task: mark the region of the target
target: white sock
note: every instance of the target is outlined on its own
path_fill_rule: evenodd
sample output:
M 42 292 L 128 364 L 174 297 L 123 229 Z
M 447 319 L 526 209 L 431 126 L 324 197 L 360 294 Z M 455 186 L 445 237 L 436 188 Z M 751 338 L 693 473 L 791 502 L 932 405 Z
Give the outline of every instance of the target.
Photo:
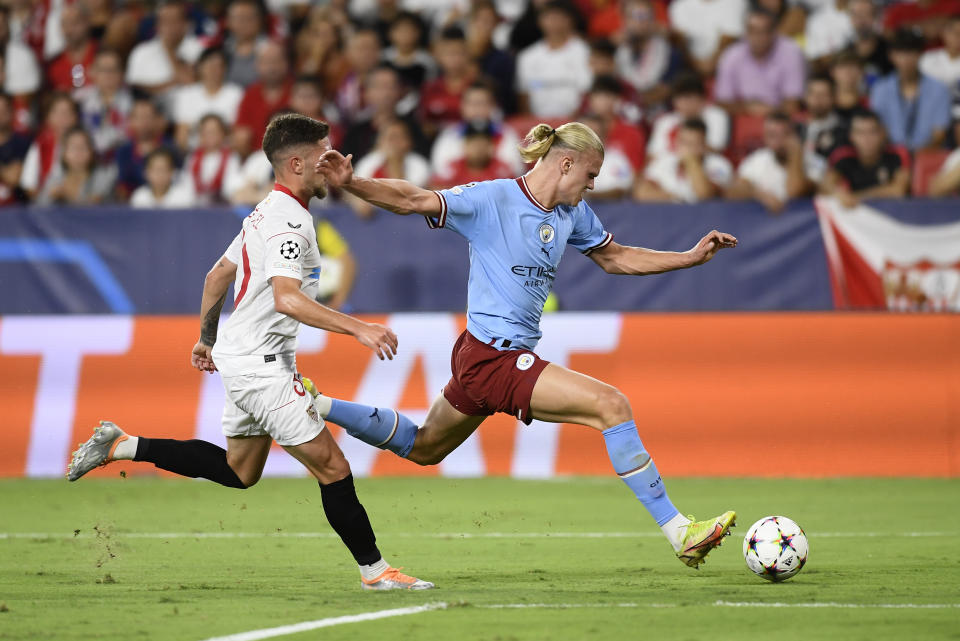
M 138 442 L 138 437 L 132 436 L 128 436 L 128 438 L 118 443 L 111 458 L 114 460 L 132 460 L 136 454 Z
M 370 565 L 359 565 L 362 578 L 368 581 L 374 580 L 386 571 L 390 566 L 381 556 L 381 559 L 375 563 Z
M 321 394 L 314 398 L 313 404 L 315 409 L 322 418 L 326 418 L 329 413 L 332 406 L 332 399 Z
M 691 521 L 680 513 L 678 514 L 662 525 L 661 529 L 676 552 L 680 550 L 686 527 Z

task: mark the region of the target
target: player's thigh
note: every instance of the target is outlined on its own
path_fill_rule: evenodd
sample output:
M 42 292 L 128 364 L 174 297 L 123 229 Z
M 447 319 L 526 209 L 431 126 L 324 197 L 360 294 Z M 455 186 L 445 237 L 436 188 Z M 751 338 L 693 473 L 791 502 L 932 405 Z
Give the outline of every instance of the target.
M 466 440 L 478 427 L 487 416 L 473 416 L 464 414 L 455 409 L 441 393 L 434 402 L 418 432 L 414 446 L 407 458 L 415 462 L 426 465 L 436 464 Z
M 632 418 L 632 412 L 629 402 L 623 394 L 614 387 L 596 379 L 563 367 L 551 362 L 543 371 L 535 384 L 531 399 L 531 411 L 533 418 L 544 421 L 581 424 L 601 430 L 620 424 Z
M 328 430 L 324 429 L 314 438 L 307 442 L 296 445 L 283 446 L 285 450 L 304 465 L 312 475 L 324 484 L 333 483 L 347 477 L 350 473 L 350 467 L 340 448 Z
M 227 462 L 244 484 L 249 487 L 255 484 L 261 477 L 272 443 L 272 438 L 268 435 L 259 435 L 255 436 L 227 437 Z

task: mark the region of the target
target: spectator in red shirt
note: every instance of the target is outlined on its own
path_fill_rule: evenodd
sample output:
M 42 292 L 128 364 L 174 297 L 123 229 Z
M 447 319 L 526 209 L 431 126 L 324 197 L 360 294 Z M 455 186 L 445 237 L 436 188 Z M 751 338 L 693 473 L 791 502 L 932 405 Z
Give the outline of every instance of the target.
M 912 2 L 898 2 L 893 4 L 886 9 L 883 19 L 883 26 L 886 31 L 891 34 L 901 28 L 916 28 L 921 29 L 927 39 L 934 40 L 938 37 L 940 28 L 944 19 L 951 15 L 960 14 L 960 0 L 916 0 Z
M 89 74 L 97 49 L 96 43 L 91 36 L 91 32 L 88 14 L 82 2 L 64 6 L 61 15 L 61 27 L 64 35 L 65 47 L 62 53 L 55 57 L 47 66 L 47 80 L 52 89 L 62 91 L 70 91 L 85 86 L 89 81 Z
M 426 187 L 430 179 L 429 161 L 413 150 L 413 138 L 408 122 L 395 118 L 383 124 L 379 130 L 375 148 L 358 161 L 355 167 L 355 175 L 367 178 L 378 178 L 401 179 L 420 187 Z M 373 212 L 373 206 L 354 196 L 349 196 L 346 200 L 358 215 L 365 218 L 370 217 Z
M 427 83 L 422 89 L 420 101 L 424 126 L 428 135 L 434 135 L 440 128 L 459 121 L 461 97 L 464 91 L 473 81 L 476 72 L 470 61 L 464 32 L 458 27 L 447 27 L 441 34 L 434 46 L 434 52 L 441 71 L 441 77 Z
M 463 157 L 453 162 L 449 173 L 443 177 L 434 176 L 431 181 L 435 189 L 441 189 L 473 182 L 479 182 L 501 178 L 512 178 L 514 174 L 510 167 L 496 157 L 496 148 L 494 140 L 495 126 L 491 121 L 469 122 L 463 134 Z
M 233 136 L 234 148 L 244 158 L 252 151 L 260 149 L 267 124 L 273 115 L 288 106 L 292 84 L 289 75 L 289 65 L 285 50 L 280 43 L 271 41 L 263 44 L 257 54 L 257 69 L 258 81 L 248 87 L 239 106 Z
M 620 149 L 629 159 L 634 171 L 638 172 L 643 168 L 646 139 L 640 130 L 622 117 L 623 100 L 621 96 L 619 80 L 612 76 L 601 76 L 596 78 L 587 99 L 587 107 L 585 111 L 601 121 L 606 135 L 602 137 L 605 147 Z

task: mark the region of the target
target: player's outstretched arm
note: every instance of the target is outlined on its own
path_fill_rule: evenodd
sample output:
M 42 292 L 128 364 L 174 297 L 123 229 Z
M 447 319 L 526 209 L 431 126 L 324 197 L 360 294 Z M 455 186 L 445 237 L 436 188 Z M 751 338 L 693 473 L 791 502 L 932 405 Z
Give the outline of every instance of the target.
M 615 274 L 641 275 L 661 273 L 700 265 L 707 262 L 722 248 L 732 248 L 737 246 L 737 239 L 731 235 L 714 230 L 705 236 L 692 248 L 685 252 L 657 251 L 643 248 L 626 246 L 613 242 L 590 253 L 589 257 L 608 273 Z
M 234 281 L 236 275 L 237 265 L 223 256 L 211 269 L 205 278 L 201 304 L 201 327 L 200 338 L 192 350 L 191 365 L 201 371 L 211 372 L 216 371 L 211 355 L 211 350 L 216 340 L 220 315 L 230 283 Z
M 336 150 L 330 150 L 321 155 L 315 170 L 324 175 L 329 186 L 340 188 L 376 206 L 401 215 L 417 214 L 430 217 L 440 216 L 441 212 L 441 203 L 439 197 L 433 192 L 419 187 L 405 180 L 393 179 L 371 179 L 354 176 L 352 164 L 352 153 L 345 157 Z
M 325 306 L 306 296 L 300 289 L 301 283 L 300 279 L 278 276 L 273 276 L 270 281 L 273 291 L 276 311 L 300 322 L 324 330 L 353 336 L 362 344 L 376 353 L 381 360 L 385 358 L 392 360 L 397 351 L 398 339 L 392 330 L 381 325 L 365 322 Z

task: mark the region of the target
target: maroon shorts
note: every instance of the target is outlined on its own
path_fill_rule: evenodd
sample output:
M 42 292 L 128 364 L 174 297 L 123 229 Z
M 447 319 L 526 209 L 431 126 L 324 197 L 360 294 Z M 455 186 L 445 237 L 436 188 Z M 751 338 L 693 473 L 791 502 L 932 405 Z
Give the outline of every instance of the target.
M 530 402 L 535 383 L 548 363 L 529 350 L 521 349 L 501 351 L 480 341 L 465 330 L 456 342 L 451 355 L 452 377 L 443 390 L 444 397 L 461 413 L 472 416 L 485 416 L 500 412 L 511 414 L 528 425 L 531 421 Z

